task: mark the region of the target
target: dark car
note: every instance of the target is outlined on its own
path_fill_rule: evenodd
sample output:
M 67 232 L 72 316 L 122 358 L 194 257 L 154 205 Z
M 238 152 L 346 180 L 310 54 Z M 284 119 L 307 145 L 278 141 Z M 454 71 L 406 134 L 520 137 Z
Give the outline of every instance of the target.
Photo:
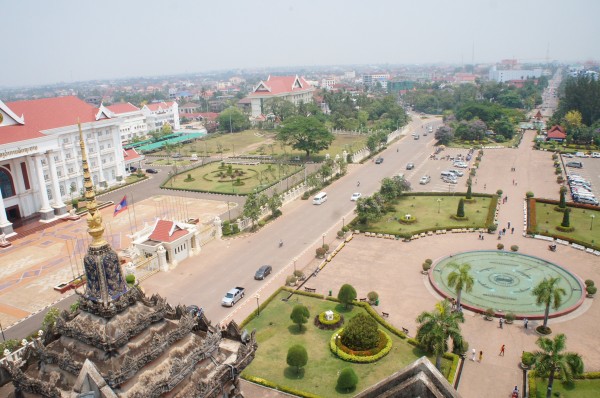
M 157 169 L 147 168 L 146 171 L 146 173 L 155 174 L 159 173 L 158 172 L 158 170 Z
M 133 166 L 130 166 L 126 168 L 126 172 L 127 171 L 131 173 L 135 172 L 136 170 L 137 172 L 137 168 Z
M 384 159 L 382 157 L 379 157 L 375 160 L 375 164 L 380 164 L 382 163 Z
M 269 265 L 263 265 L 257 270 L 255 274 L 254 279 L 258 280 L 262 280 L 266 278 L 271 272 L 272 271 L 272 267 Z
M 408 170 L 410 170 L 414 169 L 414 163 L 409 163 L 406 165 L 406 169 Z
M 567 168 L 568 167 L 579 168 L 583 168 L 583 164 L 581 162 L 573 161 L 566 163 Z

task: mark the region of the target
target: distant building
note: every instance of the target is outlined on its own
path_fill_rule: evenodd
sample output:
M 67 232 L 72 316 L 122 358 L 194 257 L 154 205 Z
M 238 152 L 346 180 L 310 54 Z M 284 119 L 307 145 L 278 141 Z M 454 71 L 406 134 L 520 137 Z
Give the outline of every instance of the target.
M 251 103 L 251 116 L 255 118 L 264 113 L 263 108 L 265 101 L 277 98 L 292 102 L 295 105 L 299 105 L 301 102 L 308 103 L 312 101 L 315 88 L 308 83 L 305 79 L 296 75 L 297 76 L 269 76 L 266 81 L 262 81 L 257 85 L 249 96 Z
M 170 102 L 161 102 L 147 104 L 142 107 L 142 112 L 146 118 L 146 123 L 148 127 L 148 132 L 160 130 L 164 124 L 170 124 L 174 130 L 180 129 L 179 111 L 177 102 L 174 101 Z
M 542 69 L 538 68 L 531 70 L 512 69 L 508 70 L 498 70 L 496 66 L 493 66 L 489 72 L 489 80 L 504 83 L 513 80 L 523 80 L 531 78 L 540 78 L 542 75 Z
M 320 85 L 321 87 L 322 88 L 326 90 L 332 90 L 336 83 L 336 79 L 332 77 L 328 77 L 330 78 L 323 78 Z
M 413 81 L 390 81 L 387 86 L 388 90 L 388 92 L 393 93 L 404 93 L 406 92 L 414 89 L 416 83 Z
M 119 103 L 105 107 L 111 115 L 111 117 L 119 117 L 122 121 L 120 125 L 121 141 L 124 142 L 130 142 L 132 139 L 145 137 L 148 133 L 148 128 L 146 122 L 146 118 L 141 109 L 129 103 Z
M 196 113 L 201 112 L 201 105 L 196 103 L 190 102 L 183 104 L 179 108 L 179 112 L 181 116 L 185 116 L 185 114 L 192 114 Z
M 566 138 L 566 133 L 563 127 L 558 125 L 554 125 L 556 126 L 552 126 L 550 130 L 549 129 L 546 136 L 546 140 L 549 141 L 563 142 Z
M 378 82 L 379 83 L 381 84 L 382 88 L 387 89 L 387 86 L 390 75 L 386 73 L 381 73 L 383 74 L 364 74 L 362 77 L 363 84 L 369 87 L 376 86 Z

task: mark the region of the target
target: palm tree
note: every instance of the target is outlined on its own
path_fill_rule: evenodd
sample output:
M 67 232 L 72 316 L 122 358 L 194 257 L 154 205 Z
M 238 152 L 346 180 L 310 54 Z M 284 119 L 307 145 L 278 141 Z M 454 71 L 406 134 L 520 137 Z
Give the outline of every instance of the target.
M 544 278 L 533 290 L 532 293 L 536 298 L 536 305 L 545 305 L 544 323 L 541 328 L 549 334 L 551 331 L 547 325 L 549 316 L 550 306 L 552 305 L 553 309 L 557 310 L 562 303 L 562 297 L 566 295 L 566 292 L 564 288 L 558 286 L 560 278 L 556 277 L 552 277 L 548 279 Z
M 448 349 L 448 338 L 452 339 L 454 344 L 462 343 L 462 337 L 459 324 L 464 322 L 464 318 L 462 312 L 452 312 L 450 303 L 447 299 L 436 304 L 434 312 L 424 312 L 419 315 L 416 320 L 419 324 L 416 337 L 417 341 L 429 351 L 436 355 L 436 365 L 437 369 L 441 369 L 441 360 L 442 356 Z
M 552 340 L 545 337 L 540 337 L 535 343 L 542 349 L 534 352 L 533 353 L 534 362 L 536 371 L 539 375 L 548 376 L 548 384 L 546 397 L 550 398 L 552 393 L 552 387 L 557 369 L 563 382 L 572 382 L 574 377 L 581 374 L 584 368 L 584 365 L 580 355 L 572 352 L 562 352 L 566 347 L 566 336 L 563 334 L 559 334 Z
M 471 269 L 471 265 L 468 263 L 458 264 L 454 262 L 450 262 L 449 266 L 455 269 L 447 277 L 448 286 L 455 289 L 457 296 L 457 308 L 460 308 L 461 298 L 461 294 L 463 289 L 468 293 L 472 291 L 474 283 L 474 279 L 469 272 Z

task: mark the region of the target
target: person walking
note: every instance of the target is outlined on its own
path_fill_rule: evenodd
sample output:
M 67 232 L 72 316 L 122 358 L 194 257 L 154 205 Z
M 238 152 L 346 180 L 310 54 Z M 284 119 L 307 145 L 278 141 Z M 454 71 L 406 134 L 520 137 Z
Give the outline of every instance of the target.
M 504 356 L 505 352 L 505 347 L 504 343 L 501 347 L 501 349 L 499 355 L 500 356 Z
M 528 329 L 528 319 L 526 318 L 523 319 L 524 327 L 526 329 Z
M 483 351 L 480 351 L 479 354 L 478 360 L 481 364 L 483 356 Z
M 471 360 L 474 361 L 475 361 L 476 357 L 476 351 L 473 347 L 472 352 L 472 356 Z
M 514 227 L 512 227 L 511 230 L 511 234 L 514 234 Z
M 511 224 L 510 220 L 507 224 L 507 229 L 510 229 L 511 228 Z
M 499 318 L 499 326 L 502 330 L 503 328 L 503 318 Z

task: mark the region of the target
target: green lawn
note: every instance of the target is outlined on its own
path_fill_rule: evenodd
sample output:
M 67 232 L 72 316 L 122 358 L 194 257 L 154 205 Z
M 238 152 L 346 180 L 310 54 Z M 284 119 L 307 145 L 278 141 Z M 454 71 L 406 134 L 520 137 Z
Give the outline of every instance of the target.
M 358 228 L 365 231 L 390 234 L 411 234 L 415 231 L 442 229 L 467 228 L 484 228 L 491 200 L 489 197 L 474 197 L 475 203 L 465 203 L 465 215 L 469 220 L 454 220 L 450 216 L 456 214 L 459 201 L 464 196 L 457 192 L 456 196 L 413 196 L 409 194 L 401 197 L 395 207 L 395 212 L 386 214 L 378 221 L 367 225 L 357 224 Z M 397 220 L 409 213 L 414 218 L 418 220 L 411 224 L 402 224 Z
M 491 139 L 487 139 L 480 141 L 469 141 L 455 140 L 451 141 L 447 147 L 456 148 L 478 148 L 482 146 L 494 146 L 511 147 L 515 146 L 519 141 L 522 133 L 516 133 L 512 139 L 502 142 L 497 142 Z
M 242 375 L 258 377 L 279 385 L 325 397 L 340 397 L 349 395 L 335 391 L 338 372 L 345 367 L 352 367 L 360 379 L 355 393 L 368 387 L 408 365 L 423 355 L 421 351 L 388 331 L 389 335 L 393 341 L 393 347 L 389 354 L 377 362 L 369 364 L 356 364 L 343 361 L 330 352 L 328 344 L 334 331 L 320 330 L 313 325 L 314 316 L 329 309 L 339 312 L 344 316 L 346 322 L 355 315 L 365 310 L 360 307 L 353 307 L 348 311 L 344 310 L 342 305 L 336 302 L 303 296 L 295 295 L 287 302 L 280 301 L 290 293 L 282 290 L 258 316 L 246 325 L 247 330 L 257 329 L 258 348 L 255 359 L 244 371 Z M 295 369 L 287 367 L 286 358 L 288 348 L 295 344 L 302 344 L 308 351 L 308 363 L 297 376 Z M 303 304 L 309 308 L 311 318 L 300 333 L 297 325 L 292 323 L 289 317 L 295 304 Z M 447 374 L 451 365 L 451 361 L 443 359 L 443 373 Z
M 161 165 L 166 166 L 170 165 L 173 166 L 182 167 L 190 165 L 193 162 L 189 162 L 191 161 L 183 159 L 163 158 L 161 159 L 157 159 L 152 161 L 152 165 Z
M 259 164 L 257 165 L 232 165 L 233 171 L 238 171 L 244 174 L 236 176 L 232 179 L 226 175 L 224 176 L 219 176 L 220 172 L 227 173 L 227 164 L 223 169 L 220 162 L 215 162 L 204 166 L 199 167 L 175 176 L 165 183 L 165 187 L 171 187 L 181 189 L 185 189 L 232 194 L 246 194 L 254 192 L 256 188 L 259 191 L 288 176 L 302 170 L 302 166 L 298 165 Z M 194 181 L 186 181 L 189 174 Z M 236 185 L 238 176 L 242 185 Z M 301 177 L 297 177 L 298 182 Z
M 559 380 L 554 380 L 552 393 L 553 397 L 558 396 L 562 398 L 594 398 L 599 396 L 600 388 L 600 379 L 592 379 L 588 380 L 575 380 L 573 384 L 564 384 Z M 532 398 L 546 398 L 547 380 L 538 378 L 536 379 L 537 389 L 535 396 L 531 395 Z M 560 395 L 556 395 L 556 393 L 560 393 Z
M 585 209 L 571 207 L 570 218 L 570 225 L 576 229 L 572 232 L 561 232 L 555 228 L 562 223 L 563 213 L 553 210 L 557 206 L 552 204 L 536 202 L 536 211 L 535 209 L 536 218 L 537 232 L 547 235 L 554 234 L 568 237 L 592 245 L 598 245 L 600 242 L 600 211 Z

